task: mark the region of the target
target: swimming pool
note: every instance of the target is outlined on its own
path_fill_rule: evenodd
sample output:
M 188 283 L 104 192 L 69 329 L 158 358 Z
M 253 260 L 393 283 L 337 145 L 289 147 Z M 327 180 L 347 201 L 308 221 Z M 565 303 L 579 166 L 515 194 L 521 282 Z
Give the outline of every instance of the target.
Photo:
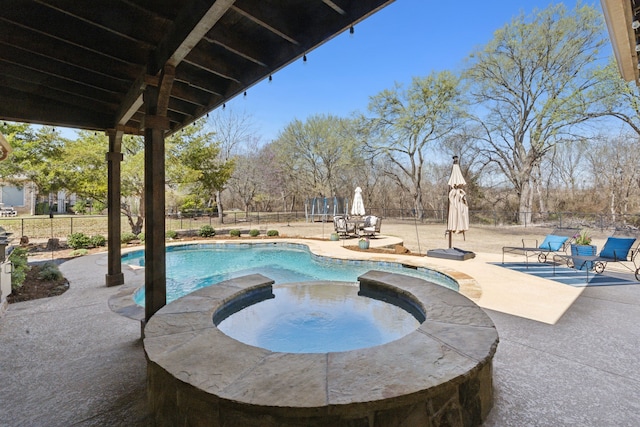
M 447 275 L 431 269 L 410 267 L 393 262 L 343 260 L 314 255 L 306 245 L 295 243 L 209 243 L 170 246 L 166 248 L 167 303 L 196 290 L 226 280 L 250 274 L 260 273 L 274 280 L 276 284 L 322 280 L 356 282 L 358 276 L 372 269 L 399 273 L 424 279 L 457 291 L 459 290 L 458 283 Z M 122 256 L 122 263 L 144 267 L 144 250 L 128 252 Z M 134 294 L 135 304 L 144 305 L 144 288 Z

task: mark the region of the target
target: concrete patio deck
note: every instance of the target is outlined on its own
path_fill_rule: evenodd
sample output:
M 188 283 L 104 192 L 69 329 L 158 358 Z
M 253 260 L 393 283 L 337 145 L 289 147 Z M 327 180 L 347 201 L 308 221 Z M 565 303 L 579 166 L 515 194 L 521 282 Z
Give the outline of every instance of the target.
M 502 255 L 491 251 L 480 252 L 472 246 L 477 255 L 475 259 L 462 262 L 414 256 L 392 256 L 406 262 L 423 264 L 474 279 L 481 292 L 472 296 L 494 321 L 501 338 L 494 361 L 495 405 L 484 426 L 640 426 L 640 359 L 637 354 L 640 343 L 640 285 L 576 288 L 510 271 L 487 263 L 499 261 Z M 0 426 L 133 426 L 146 424 L 146 363 L 141 343 L 139 323 L 111 312 L 106 301 L 120 289 L 105 287 L 106 253 L 71 260 L 61 265 L 61 270 L 71 283 L 70 289 L 61 296 L 11 305 L 0 321 Z M 316 251 L 347 257 L 363 255 L 341 247 L 345 242 L 312 241 Z M 142 271 L 125 268 L 125 283 L 143 284 Z

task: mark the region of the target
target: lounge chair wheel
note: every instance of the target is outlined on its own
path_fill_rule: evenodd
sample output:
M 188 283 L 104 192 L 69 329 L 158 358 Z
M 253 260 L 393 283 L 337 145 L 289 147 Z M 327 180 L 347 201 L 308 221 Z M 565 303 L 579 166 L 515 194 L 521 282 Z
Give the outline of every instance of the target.
M 567 267 L 570 268 L 574 268 L 574 263 L 572 259 L 570 258 L 568 258 L 566 262 Z
M 605 267 L 605 264 L 601 262 L 595 262 L 593 266 L 594 271 L 598 274 L 600 274 L 604 271 Z
M 640 268 L 639 268 L 637 269 L 636 269 L 635 273 L 635 277 L 637 281 L 640 281 Z
M 538 256 L 538 261 L 541 263 L 545 263 L 547 259 L 547 257 L 545 253 L 540 253 Z

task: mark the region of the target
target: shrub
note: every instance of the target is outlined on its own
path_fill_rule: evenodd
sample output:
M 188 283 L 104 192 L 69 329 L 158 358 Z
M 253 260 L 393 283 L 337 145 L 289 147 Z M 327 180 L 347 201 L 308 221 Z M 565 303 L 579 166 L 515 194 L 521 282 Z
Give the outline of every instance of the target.
M 126 232 L 121 234 L 121 242 L 124 243 L 128 243 L 136 239 L 137 236 L 134 233 L 130 232 Z
M 8 259 L 13 265 L 11 276 L 12 284 L 12 289 L 17 289 L 22 286 L 26 277 L 26 272 L 31 269 L 28 265 L 28 252 L 26 248 L 19 247 L 15 247 L 12 251 L 8 257 Z
M 213 227 L 210 225 L 203 225 L 199 230 L 198 235 L 202 237 L 211 237 L 215 235 L 215 231 Z
M 93 213 L 96 214 L 100 214 L 107 209 L 107 205 L 102 202 L 95 200 L 94 200 L 92 206 L 93 204 Z
M 249 231 L 249 235 L 252 237 L 256 237 L 260 235 L 260 231 L 257 229 L 252 229 Z
M 67 243 L 71 248 L 76 249 L 86 249 L 91 245 L 91 241 L 90 237 L 85 234 L 81 232 L 73 233 L 68 236 Z
M 95 235 L 90 237 L 90 242 L 92 246 L 97 247 L 101 247 L 106 245 L 106 239 L 104 236 L 100 235 Z
M 62 280 L 63 276 L 56 264 L 49 262 L 42 266 L 38 275 L 40 280 L 57 281 Z
M 71 252 L 70 255 L 72 257 L 76 257 L 86 255 L 88 254 L 88 250 L 83 248 L 79 249 L 77 249 Z
M 73 211 L 78 214 L 82 215 L 86 214 L 88 209 L 87 202 L 84 200 L 77 200 L 74 205 L 73 207 Z
M 267 232 L 267 236 L 272 237 L 279 236 L 279 234 L 278 230 L 268 230 Z
M 242 232 L 238 229 L 231 229 L 229 232 L 230 236 L 233 237 L 240 237 L 241 233 Z
M 142 232 L 137 235 L 138 240 L 140 240 L 142 242 L 146 241 L 145 240 L 145 234 L 146 233 Z
M 173 239 L 177 238 L 178 234 L 176 231 L 172 230 L 167 230 L 165 234 L 167 239 Z

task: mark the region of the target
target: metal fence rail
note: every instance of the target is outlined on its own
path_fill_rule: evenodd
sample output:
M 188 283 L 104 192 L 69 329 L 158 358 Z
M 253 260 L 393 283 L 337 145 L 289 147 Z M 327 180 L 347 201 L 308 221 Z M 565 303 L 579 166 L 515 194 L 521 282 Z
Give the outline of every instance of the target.
M 57 238 L 65 240 L 70 234 L 80 232 L 90 236 L 99 234 L 106 237 L 108 228 L 107 216 L 77 216 L 48 216 L 0 218 L 0 226 L 8 232 L 13 233 L 13 237 L 26 236 L 31 240 Z M 266 232 L 270 224 L 292 223 L 306 221 L 305 211 L 287 212 L 230 212 L 224 215 L 224 223 L 220 224 L 217 216 L 194 216 L 188 217 L 166 216 L 166 230 L 180 231 L 197 230 L 204 225 L 210 225 L 215 228 L 237 228 L 243 230 L 257 229 L 262 233 Z M 532 222 L 521 226 L 571 227 L 586 228 L 603 230 L 617 228 L 625 228 L 636 229 L 640 227 L 640 213 L 634 214 L 616 215 L 597 213 L 563 212 L 532 213 Z M 447 210 L 427 210 L 423 212 L 422 218 L 418 218 L 412 210 L 370 208 L 369 213 L 383 218 L 387 221 L 406 222 L 421 224 L 446 224 Z M 519 212 L 495 211 L 470 211 L 470 225 L 499 226 L 518 225 Z M 131 231 L 126 216 L 121 216 L 121 229 L 123 233 Z M 331 216 L 317 220 L 332 222 Z

